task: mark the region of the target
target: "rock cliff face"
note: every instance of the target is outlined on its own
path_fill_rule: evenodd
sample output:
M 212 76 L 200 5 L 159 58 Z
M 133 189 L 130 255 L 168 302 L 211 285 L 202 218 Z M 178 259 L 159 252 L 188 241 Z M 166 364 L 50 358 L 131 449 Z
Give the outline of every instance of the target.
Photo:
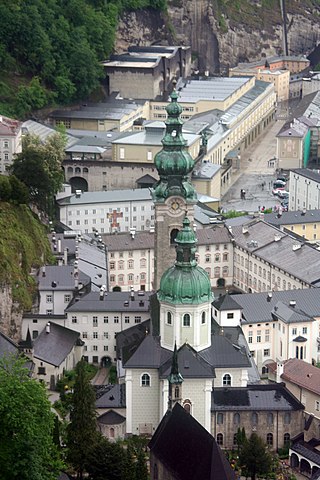
M 11 285 L 7 284 L 0 285 L 0 331 L 2 332 L 11 338 L 16 340 L 20 340 L 21 336 L 21 332 L 22 316 L 23 312 L 19 304 L 13 302 Z
M 257 0 L 250 0 L 238 2 L 230 2 L 223 9 L 220 5 L 226 3 L 216 0 L 169 0 L 168 16 L 152 11 L 129 12 L 121 19 L 118 30 L 116 45 L 116 52 L 125 51 L 130 44 L 147 45 L 159 43 L 191 45 L 194 56 L 197 60 L 197 68 L 202 72 L 208 70 L 212 73 L 225 73 L 228 67 L 233 67 L 239 62 L 260 60 L 261 56 L 268 56 L 284 53 L 283 44 L 283 33 L 281 5 L 279 0 L 271 0 L 263 3 L 269 6 L 264 8 Z M 310 53 L 320 40 L 320 6 L 313 6 L 310 1 L 293 1 L 287 2 L 287 11 L 288 49 L 290 55 L 306 54 Z

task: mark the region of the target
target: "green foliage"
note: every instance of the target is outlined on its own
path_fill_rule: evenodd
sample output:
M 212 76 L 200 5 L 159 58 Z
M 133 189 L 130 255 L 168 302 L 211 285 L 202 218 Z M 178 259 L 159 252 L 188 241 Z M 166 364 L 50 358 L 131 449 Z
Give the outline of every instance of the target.
M 4 202 L 0 202 L 0 283 L 6 283 L 12 285 L 13 300 L 19 304 L 21 308 L 29 311 L 32 305 L 32 300 L 36 287 L 34 279 L 30 275 L 31 267 L 38 267 L 46 262 L 52 263 L 53 259 L 44 228 L 26 205 L 14 205 Z
M 10 172 L 26 185 L 30 193 L 30 201 L 36 205 L 39 209 L 47 214 L 50 218 L 54 218 L 54 195 L 58 192 L 62 185 L 64 177 L 62 166 L 62 162 L 64 158 L 64 151 L 66 140 L 63 134 L 58 132 L 49 137 L 43 144 L 37 135 L 26 135 L 23 139 L 23 147 L 22 152 L 16 155 L 10 168 Z
M 248 440 L 245 441 L 243 446 L 239 453 L 239 458 L 240 464 L 244 467 L 243 469 L 249 476 L 250 474 L 252 480 L 256 480 L 255 479 L 257 475 L 267 475 L 271 469 L 272 465 L 272 458 L 269 452 L 267 451 L 266 446 L 261 438 L 257 434 L 253 433 Z
M 223 214 L 223 216 L 226 218 L 234 218 L 244 216 L 248 214 L 248 212 L 243 211 L 241 212 L 233 210 L 231 210 Z
M 87 97 L 97 87 L 103 74 L 100 62 L 108 57 L 113 50 L 118 19 L 122 11 L 149 8 L 166 11 L 167 5 L 166 0 L 30 0 L 26 2 L 18 0 L 2 2 L 0 20 L 0 75 L 8 78 L 0 78 L 0 107 L 7 99 L 11 107 L 5 112 L 23 117 L 35 109 L 39 109 L 52 102 L 67 103 Z M 20 84 L 17 89 L 11 89 L 12 79 L 18 76 Z M 2 79 L 4 88 L 1 86 Z
M 0 175 L 0 201 L 4 201 L 13 203 L 18 204 L 28 204 L 29 200 L 29 193 L 27 188 L 18 178 L 13 175 L 9 176 Z
M 63 465 L 59 460 L 58 453 L 53 441 L 54 416 L 51 411 L 51 405 L 46 394 L 45 387 L 39 382 L 30 378 L 28 370 L 24 367 L 25 359 L 12 356 L 0 359 L 0 429 L 1 433 L 0 452 L 0 464 L 1 480 L 56 480 Z
M 12 189 L 9 178 L 8 176 L 0 175 L 0 200 L 3 201 L 10 201 L 12 192 Z
M 117 382 L 117 370 L 115 365 L 113 365 L 110 367 L 109 374 L 109 383 L 112 384 L 116 384 Z
M 71 399 L 70 424 L 67 427 L 67 458 L 77 473 L 78 478 L 82 479 L 90 464 L 92 456 L 97 449 L 100 441 L 100 434 L 97 429 L 95 405 L 95 393 L 91 385 L 86 362 L 82 360 L 76 365 L 76 377 L 73 392 Z

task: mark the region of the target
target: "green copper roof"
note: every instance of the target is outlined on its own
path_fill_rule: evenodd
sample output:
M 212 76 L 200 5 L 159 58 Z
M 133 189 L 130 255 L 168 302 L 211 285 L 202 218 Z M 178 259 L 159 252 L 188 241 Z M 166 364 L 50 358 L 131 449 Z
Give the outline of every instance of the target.
M 196 192 L 189 179 L 189 175 L 194 166 L 194 161 L 187 149 L 186 144 L 187 143 L 182 134 L 182 127 L 183 123 L 180 117 L 183 108 L 177 103 L 178 93 L 174 90 L 171 95 L 171 101 L 166 108 L 167 113 L 166 128 L 165 136 L 162 141 L 163 149 L 155 155 L 155 164 L 160 177 L 153 190 L 153 197 L 155 201 L 165 201 L 165 199 L 173 195 L 179 195 L 190 201 L 196 200 Z
M 175 240 L 177 244 L 176 251 L 176 261 L 175 265 L 167 270 L 163 275 L 160 282 L 160 288 L 158 292 L 158 299 L 176 304 L 198 304 L 213 300 L 209 276 L 205 270 L 198 266 L 195 256 L 196 250 L 196 238 L 194 232 L 191 228 L 189 219 L 185 218 L 183 224 L 183 228 L 178 234 Z

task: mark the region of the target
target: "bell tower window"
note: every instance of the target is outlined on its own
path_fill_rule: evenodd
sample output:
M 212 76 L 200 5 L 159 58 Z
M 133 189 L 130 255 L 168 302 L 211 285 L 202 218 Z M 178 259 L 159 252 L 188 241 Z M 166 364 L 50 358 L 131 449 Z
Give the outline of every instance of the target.
M 175 228 L 176 229 L 171 230 L 170 235 L 170 244 L 173 245 L 175 244 L 175 239 L 179 231 L 179 230 Z
M 191 321 L 190 314 L 184 314 L 183 319 L 183 326 L 186 327 L 190 327 L 191 325 Z

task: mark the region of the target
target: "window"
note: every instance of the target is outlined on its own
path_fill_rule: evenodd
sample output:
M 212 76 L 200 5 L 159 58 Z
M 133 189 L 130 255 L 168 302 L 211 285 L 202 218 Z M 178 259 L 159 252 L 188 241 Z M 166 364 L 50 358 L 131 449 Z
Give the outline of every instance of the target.
M 104 345 L 104 351 L 108 351 L 108 346 L 106 345 Z
M 290 412 L 286 412 L 284 415 L 284 424 L 288 425 L 289 424 L 291 423 L 291 416 Z
M 71 299 L 71 295 L 67 294 L 68 295 L 64 295 L 64 301 L 65 303 L 69 303 Z
M 104 332 L 104 333 L 103 335 L 106 340 L 107 338 L 108 340 L 109 336 L 108 332 Z
M 128 267 L 129 269 L 133 269 L 134 267 L 134 262 L 131 258 L 128 262 Z
M 307 327 L 303 327 L 302 329 L 302 333 L 305 334 L 307 334 Z
M 52 303 L 52 295 L 50 294 L 48 295 L 46 295 L 46 303 Z
M 108 316 L 104 316 L 104 323 L 108 323 Z
M 186 327 L 190 327 L 191 325 L 191 319 L 189 314 L 184 314 L 183 319 L 183 326 Z
M 234 313 L 227 313 L 227 318 L 229 319 L 233 319 L 234 317 Z
M 46 374 L 46 370 L 45 367 L 38 367 L 38 375 L 44 375 Z
M 204 324 L 206 323 L 206 312 L 202 312 L 201 319 L 201 323 Z
M 119 316 L 114 316 L 114 323 L 117 324 L 119 323 Z
M 217 424 L 221 425 L 222 423 L 223 425 L 223 413 L 218 413 L 217 416 Z
M 33 319 L 33 323 L 38 323 L 38 320 L 37 319 Z
M 270 350 L 268 349 L 264 349 L 264 356 L 270 356 Z
M 72 323 L 77 323 L 77 316 L 72 316 Z
M 284 436 L 284 446 L 286 447 L 290 446 L 290 435 L 289 433 L 285 433 Z
M 171 312 L 167 312 L 167 324 L 171 325 L 172 323 L 172 316 Z
M 98 346 L 97 345 L 93 345 L 92 350 L 94 351 L 98 351 Z
M 253 412 L 251 416 L 251 421 L 253 425 L 257 425 L 258 423 L 258 414 L 255 412 Z
M 235 413 L 233 417 L 233 421 L 234 425 L 239 425 L 240 423 L 240 415 L 239 413 Z
M 269 412 L 267 416 L 267 424 L 270 425 L 268 426 L 273 425 L 273 413 Z
M 228 261 L 228 253 L 223 253 L 223 261 Z
M 140 261 L 140 268 L 145 268 L 146 266 L 146 260 L 145 258 L 141 258 Z
M 256 339 L 257 343 L 261 343 L 261 330 L 257 330 L 257 341 Z
M 135 315 L 134 320 L 136 324 L 138 323 L 141 323 L 141 316 L 136 316 Z
M 269 342 L 270 340 L 270 330 L 268 329 L 266 330 L 265 331 L 265 342 Z
M 110 263 L 110 270 L 114 270 L 115 268 L 115 262 L 113 261 L 111 262 Z
M 86 332 L 82 332 L 82 338 L 88 338 L 88 333 Z
M 220 254 L 215 254 L 215 262 L 220 262 Z
M 53 312 L 53 310 L 51 309 L 47 309 L 46 312 L 47 315 L 51 315 Z
M 125 158 L 125 149 L 122 147 L 120 147 L 119 152 L 120 156 L 120 160 L 126 159 Z
M 225 374 L 223 377 L 223 386 L 231 386 L 232 381 L 231 380 L 231 375 L 229 374 Z
M 144 387 L 149 387 L 151 386 L 151 382 L 150 375 L 146 373 L 144 373 L 143 375 L 142 373 L 141 380 L 141 386 Z
M 93 316 L 93 327 L 97 327 L 98 325 L 98 317 L 97 316 Z
M 125 322 L 126 324 L 130 323 L 130 317 L 128 316 L 123 317 L 125 318 Z
M 36 339 L 38 336 L 38 330 L 33 330 L 32 333 L 32 339 Z
M 223 434 L 221 433 L 220 432 L 217 436 L 217 444 L 221 446 L 223 445 Z
M 273 446 L 273 435 L 272 433 L 268 433 L 266 437 L 266 442 L 268 446 Z

